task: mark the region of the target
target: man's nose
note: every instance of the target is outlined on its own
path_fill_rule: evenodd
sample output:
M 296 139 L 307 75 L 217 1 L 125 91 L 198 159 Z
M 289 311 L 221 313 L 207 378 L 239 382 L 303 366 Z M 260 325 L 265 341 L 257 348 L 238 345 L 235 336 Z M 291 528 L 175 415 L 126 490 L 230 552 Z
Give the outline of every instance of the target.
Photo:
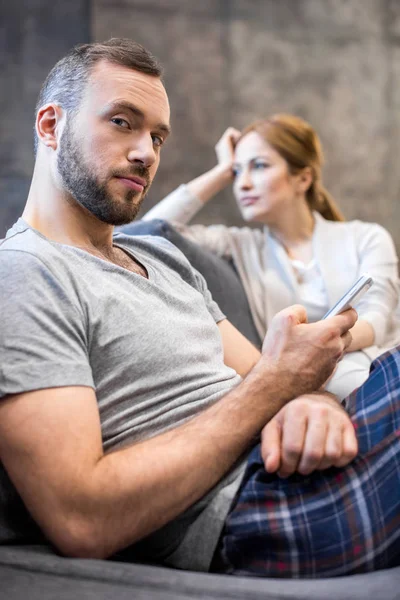
M 148 134 L 144 134 L 136 138 L 128 154 L 128 158 L 129 162 L 134 163 L 139 163 L 143 166 L 147 168 L 151 167 L 154 163 L 156 159 L 156 154 L 155 149 L 153 143 L 152 136 Z

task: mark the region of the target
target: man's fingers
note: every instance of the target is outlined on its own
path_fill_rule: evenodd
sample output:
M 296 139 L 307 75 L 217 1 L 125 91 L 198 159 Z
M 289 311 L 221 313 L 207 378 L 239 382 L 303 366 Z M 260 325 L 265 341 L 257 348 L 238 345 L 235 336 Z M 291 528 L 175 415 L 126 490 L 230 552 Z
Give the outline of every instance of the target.
M 325 446 L 324 456 L 317 468 L 320 470 L 326 469 L 332 466 L 337 466 L 337 464 L 343 457 L 343 426 L 330 425 L 327 432 Z
M 274 418 L 265 426 L 262 432 L 261 445 L 261 454 L 266 471 L 270 473 L 276 472 L 279 468 L 281 459 L 281 443 L 282 429 L 277 419 Z
M 321 412 L 321 417 L 317 419 L 313 419 L 308 422 L 307 434 L 302 455 L 298 467 L 299 474 L 307 475 L 318 468 L 324 456 L 328 428 L 327 421 Z
M 334 466 L 339 467 L 343 467 L 350 463 L 356 456 L 358 452 L 358 444 L 356 434 L 353 426 L 351 422 L 344 427 L 342 435 L 342 455 L 334 464 Z
M 343 467 L 357 456 L 358 446 L 353 424 L 348 416 L 338 405 L 335 399 L 328 394 L 315 394 L 309 397 L 305 396 L 289 402 L 265 428 L 262 433 L 262 455 L 265 467 L 268 472 L 277 472 L 280 477 L 288 477 L 297 471 L 303 475 L 308 475 L 316 470 L 322 470 L 331 467 Z
M 335 423 L 328 425 L 324 452 L 323 457 L 318 466 L 314 467 L 320 470 L 323 470 L 333 466 L 336 467 L 343 467 L 350 463 L 356 456 L 358 451 L 358 444 L 353 425 L 349 420 L 344 423 Z
M 295 414 L 291 415 L 290 413 L 285 415 L 285 420 L 282 426 L 283 428 L 281 446 L 281 461 L 278 473 L 281 477 L 288 477 L 296 471 L 303 452 L 307 429 L 307 418 L 299 413 L 297 419 Z
M 299 304 L 295 304 L 288 307 L 280 311 L 276 316 L 279 316 L 283 318 L 287 318 L 294 324 L 307 323 L 307 314 L 306 310 L 303 306 Z
M 333 317 L 328 318 L 334 320 L 340 331 L 341 336 L 345 333 L 354 326 L 358 318 L 357 312 L 351 308 Z
M 279 356 L 280 352 L 279 349 L 283 350 L 291 338 L 295 326 L 307 322 L 307 316 L 306 309 L 300 305 L 293 305 L 278 312 L 272 319 L 263 342 L 262 351 L 261 352 Z
M 344 346 L 344 350 L 346 350 L 350 345 L 352 341 L 352 335 L 350 331 L 347 331 L 346 333 L 341 336 Z

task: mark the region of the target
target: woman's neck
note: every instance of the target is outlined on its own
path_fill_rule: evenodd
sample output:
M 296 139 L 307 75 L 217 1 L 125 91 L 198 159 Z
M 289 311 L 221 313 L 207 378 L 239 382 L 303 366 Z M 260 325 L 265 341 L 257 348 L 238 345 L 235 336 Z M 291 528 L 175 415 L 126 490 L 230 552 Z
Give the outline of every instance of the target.
M 304 210 L 286 211 L 281 213 L 278 220 L 274 223 L 268 225 L 270 232 L 281 244 L 287 248 L 295 247 L 303 244 L 311 240 L 315 225 L 314 216 L 307 206 Z

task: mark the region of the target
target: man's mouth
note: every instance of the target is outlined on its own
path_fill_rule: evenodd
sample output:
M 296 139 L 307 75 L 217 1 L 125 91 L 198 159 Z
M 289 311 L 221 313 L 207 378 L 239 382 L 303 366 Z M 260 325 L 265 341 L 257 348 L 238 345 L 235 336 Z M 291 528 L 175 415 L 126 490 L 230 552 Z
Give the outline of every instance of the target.
M 133 176 L 127 175 L 125 176 L 116 176 L 116 178 L 128 187 L 134 190 L 142 193 L 147 184 L 147 182 L 145 179 L 138 176 Z

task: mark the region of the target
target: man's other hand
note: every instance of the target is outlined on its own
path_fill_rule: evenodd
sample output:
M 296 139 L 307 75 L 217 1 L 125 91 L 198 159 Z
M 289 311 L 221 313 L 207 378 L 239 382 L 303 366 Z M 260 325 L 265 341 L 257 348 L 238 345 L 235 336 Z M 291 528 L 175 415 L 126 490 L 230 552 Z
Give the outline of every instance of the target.
M 266 470 L 271 473 L 276 472 L 282 477 L 287 477 L 296 472 L 307 475 L 316 470 L 323 470 L 332 466 L 343 467 L 356 457 L 358 449 L 357 440 L 352 422 L 346 412 L 332 395 L 327 393 L 314 393 L 299 397 L 285 405 L 269 423 L 263 428 L 261 442 L 261 452 Z

